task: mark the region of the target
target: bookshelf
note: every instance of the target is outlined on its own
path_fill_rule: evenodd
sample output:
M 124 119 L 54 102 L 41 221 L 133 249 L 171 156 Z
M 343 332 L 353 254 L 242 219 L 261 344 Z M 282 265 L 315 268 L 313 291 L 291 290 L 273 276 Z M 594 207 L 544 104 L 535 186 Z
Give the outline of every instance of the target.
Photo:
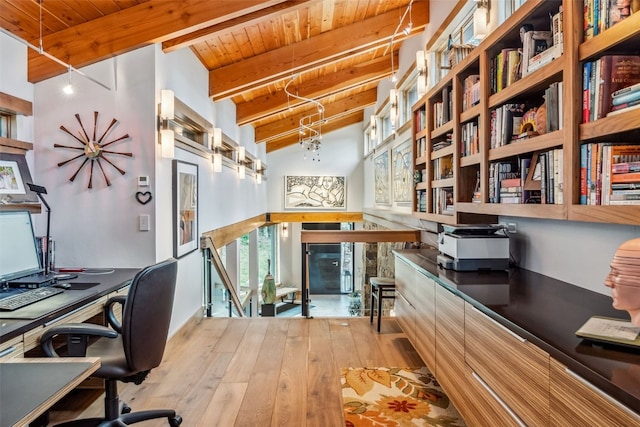
M 443 223 L 466 223 L 474 216 L 485 219 L 502 215 L 536 218 L 640 225 L 640 205 L 580 205 L 580 191 L 581 145 L 603 142 L 614 144 L 638 144 L 640 133 L 640 108 L 582 124 L 583 64 L 611 53 L 638 55 L 637 47 L 640 43 L 640 12 L 635 13 L 587 40 L 583 40 L 584 9 L 582 1 L 566 0 L 528 0 L 511 16 L 419 100 L 413 107 L 413 120 L 423 120 L 422 126 L 413 126 L 414 149 L 419 139 L 423 139 L 423 153 L 414 152 L 414 166 L 424 178 L 416 187 L 414 213 L 417 217 Z M 537 29 L 550 29 L 550 16 L 556 15 L 562 7 L 562 26 L 563 54 L 497 91 L 493 80 L 498 56 L 521 44 L 520 28 L 529 23 Z M 549 115 L 551 107 L 556 109 L 559 130 L 547 127 L 546 132 L 509 142 L 492 148 L 492 134 L 495 130 L 495 110 L 507 104 L 524 104 L 526 110 L 544 104 Z M 501 189 L 496 189 L 496 171 L 510 170 L 501 165 L 509 162 L 512 168 L 525 168 L 521 161 L 542 153 L 546 159 L 546 187 L 550 189 L 544 199 L 536 192 L 523 192 L 519 203 L 499 203 Z M 436 210 L 434 192 L 443 188 L 453 189 L 454 205 L 452 215 L 442 215 Z M 437 179 L 433 170 L 433 160 L 451 153 L 454 175 L 446 180 Z M 451 115 L 445 123 L 435 116 L 434 106 L 443 102 L 444 90 L 449 90 L 447 97 L 451 105 Z M 558 108 L 546 103 L 551 86 L 561 93 L 562 107 Z M 477 74 L 480 98 L 470 105 L 469 89 Z M 449 135 L 453 143 L 442 153 L 433 150 L 434 145 L 443 141 Z M 427 199 L 421 211 L 418 201 L 421 190 Z M 523 203 L 542 200 L 547 203 Z

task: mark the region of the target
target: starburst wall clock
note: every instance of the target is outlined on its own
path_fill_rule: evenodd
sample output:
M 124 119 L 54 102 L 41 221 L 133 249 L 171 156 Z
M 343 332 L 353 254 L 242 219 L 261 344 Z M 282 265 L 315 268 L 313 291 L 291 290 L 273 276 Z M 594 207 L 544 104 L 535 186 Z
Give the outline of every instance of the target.
M 105 163 L 123 175 L 127 172 L 118 166 L 108 157 L 117 156 L 132 157 L 132 153 L 116 151 L 107 148 L 117 143 L 123 142 L 131 137 L 127 134 L 111 140 L 108 137 L 111 132 L 118 122 L 114 117 L 99 138 L 98 114 L 97 110 L 94 114 L 92 137 L 89 136 L 79 114 L 74 114 L 80 126 L 76 136 L 62 124 L 59 128 L 76 140 L 81 146 L 72 146 L 54 143 L 54 148 L 60 148 L 70 150 L 81 151 L 81 153 L 57 164 L 59 168 L 68 165 L 77 165 L 77 169 L 69 179 L 73 183 L 80 173 L 88 163 L 88 184 L 87 188 L 93 188 L 93 177 L 94 169 L 98 169 L 103 177 L 107 186 L 112 185 L 105 170 Z

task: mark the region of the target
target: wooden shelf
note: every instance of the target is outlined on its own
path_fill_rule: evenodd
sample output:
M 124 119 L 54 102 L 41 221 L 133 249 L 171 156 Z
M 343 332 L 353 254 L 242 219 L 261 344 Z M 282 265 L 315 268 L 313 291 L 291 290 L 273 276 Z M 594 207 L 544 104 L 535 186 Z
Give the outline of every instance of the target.
M 579 46 L 578 58 L 581 62 L 601 55 L 612 49 L 619 50 L 619 46 L 628 43 L 633 44 L 637 55 L 638 45 L 638 38 L 640 35 L 640 13 L 634 13 L 627 18 L 615 25 L 607 29 L 600 34 L 586 41 Z
M 528 0 L 458 64 L 413 106 L 412 111 L 423 110 L 426 114 L 426 126 L 428 130 L 412 134 L 414 145 L 421 138 L 426 138 L 427 153 L 417 159 L 414 152 L 414 164 L 427 171 L 427 181 L 416 185 L 415 189 L 425 193 L 428 212 L 413 212 L 417 218 L 448 224 L 472 222 L 481 218 L 488 220 L 502 216 L 640 225 L 640 206 L 579 206 L 580 180 L 580 147 L 582 143 L 597 142 L 637 143 L 640 138 L 640 110 L 634 110 L 603 118 L 591 123 L 579 124 L 582 117 L 583 61 L 596 59 L 603 54 L 637 54 L 640 43 L 640 13 L 636 13 L 591 39 L 583 43 L 583 10 L 581 0 Z M 490 172 L 493 163 L 532 157 L 536 154 L 562 148 L 563 204 L 511 204 L 489 203 Z M 520 27 L 525 23 L 532 23 L 541 29 L 561 5 L 563 9 L 563 55 L 494 94 L 488 94 L 491 84 L 489 80 L 491 63 L 502 49 L 520 47 Z M 563 129 L 491 149 L 491 110 L 510 103 L 527 103 L 540 106 L 546 89 L 553 83 L 562 82 L 563 103 L 560 120 Z M 460 152 L 462 125 L 477 120 L 479 132 L 479 153 L 463 157 Z M 480 74 L 481 99 L 478 105 L 462 111 L 464 80 L 469 74 Z M 434 189 L 453 187 L 455 212 L 453 216 L 428 213 L 434 210 Z M 451 87 L 451 120 L 434 130 L 433 105 L 444 100 L 442 94 L 445 87 Z M 433 180 L 432 161 L 448 155 L 453 155 L 454 178 L 442 180 Z M 434 142 L 441 141 L 450 133 L 453 138 L 451 146 L 441 150 L 429 151 Z M 482 203 L 471 203 L 479 176 Z
M 34 214 L 41 212 L 41 203 L 15 203 L 13 204 L 0 204 L 0 211 L 10 211 L 27 210 Z
M 626 132 L 638 130 L 640 127 L 640 112 L 636 109 L 600 119 L 596 121 L 587 123 L 580 124 L 579 131 L 580 140 L 584 142 L 591 140 L 610 136 Z

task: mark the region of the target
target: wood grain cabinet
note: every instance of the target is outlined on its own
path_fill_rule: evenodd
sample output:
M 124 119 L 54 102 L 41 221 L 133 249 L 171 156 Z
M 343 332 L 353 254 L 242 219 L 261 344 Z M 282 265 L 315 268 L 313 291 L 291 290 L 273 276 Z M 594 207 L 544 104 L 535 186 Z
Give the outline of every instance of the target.
M 552 358 L 550 362 L 550 398 L 551 426 L 558 427 L 574 426 L 579 427 L 587 425 L 596 426 L 635 426 L 640 425 L 640 414 L 634 412 L 611 398 L 605 393 Z M 631 381 L 640 381 L 637 374 L 622 371 L 619 375 L 628 375 Z
M 395 312 L 396 320 L 414 347 L 416 346 L 415 336 L 416 324 L 416 310 L 412 303 L 412 289 L 414 286 L 414 280 L 415 268 L 411 266 L 406 262 L 395 257 L 395 281 L 396 285 Z
M 435 297 L 435 290 L 437 285 L 433 279 L 416 270 L 414 277 L 415 291 L 414 295 L 415 297 L 416 323 L 415 342 L 414 346 L 424 361 L 431 369 L 435 368 L 436 362 L 435 354 L 436 348 L 436 320 Z
M 540 426 L 549 425 L 549 354 L 503 326 L 468 303 L 465 303 L 465 360 L 476 375 L 477 380 L 485 385 L 505 405 L 505 410 L 512 411 L 517 422 L 518 418 L 525 425 Z

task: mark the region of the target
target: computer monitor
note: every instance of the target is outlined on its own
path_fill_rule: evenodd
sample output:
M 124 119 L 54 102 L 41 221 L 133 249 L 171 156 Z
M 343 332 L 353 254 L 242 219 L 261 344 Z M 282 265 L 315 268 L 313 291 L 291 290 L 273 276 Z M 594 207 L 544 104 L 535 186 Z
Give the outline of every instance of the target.
M 3 284 L 14 279 L 41 272 L 42 268 L 38 252 L 38 248 L 31 219 L 31 215 L 29 211 L 0 211 L 0 234 L 1 238 L 0 247 L 0 284 Z

